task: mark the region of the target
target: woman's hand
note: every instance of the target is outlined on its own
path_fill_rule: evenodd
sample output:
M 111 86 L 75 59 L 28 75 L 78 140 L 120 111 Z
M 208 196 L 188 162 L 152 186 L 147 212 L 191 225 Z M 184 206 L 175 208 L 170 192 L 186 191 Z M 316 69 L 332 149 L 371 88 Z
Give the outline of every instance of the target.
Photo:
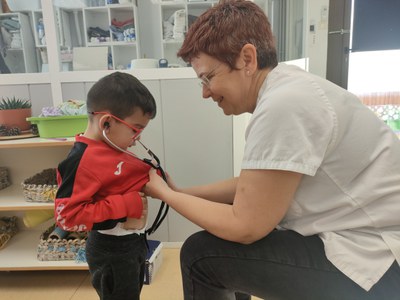
M 138 230 L 142 229 L 146 226 L 147 222 L 148 210 L 148 201 L 146 196 L 143 192 L 139 192 L 140 197 L 141 196 L 143 207 L 142 214 L 140 218 L 139 219 L 133 218 L 127 218 L 126 222 L 123 223 L 123 228 L 129 230 Z
M 150 180 L 149 181 L 142 190 L 146 195 L 154 198 L 163 199 L 163 194 L 169 190 L 170 190 L 170 188 L 166 182 L 162 179 L 162 177 L 157 174 L 155 169 L 151 169 L 149 172 L 149 176 Z M 167 178 L 169 177 L 168 175 Z

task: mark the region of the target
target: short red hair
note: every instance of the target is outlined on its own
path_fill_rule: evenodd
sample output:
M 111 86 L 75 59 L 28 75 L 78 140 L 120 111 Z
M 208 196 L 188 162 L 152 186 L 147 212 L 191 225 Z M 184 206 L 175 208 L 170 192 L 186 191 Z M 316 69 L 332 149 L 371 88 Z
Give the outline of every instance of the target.
M 257 50 L 258 69 L 273 68 L 278 64 L 277 59 L 277 53 L 271 27 L 267 17 L 263 11 L 259 6 L 252 2 L 244 0 L 223 0 L 203 13 L 189 28 L 182 46 L 176 55 L 182 58 L 185 62 L 190 62 L 201 53 L 209 55 L 229 65 L 232 69 L 236 69 L 235 62 L 245 44 L 251 44 L 255 46 Z

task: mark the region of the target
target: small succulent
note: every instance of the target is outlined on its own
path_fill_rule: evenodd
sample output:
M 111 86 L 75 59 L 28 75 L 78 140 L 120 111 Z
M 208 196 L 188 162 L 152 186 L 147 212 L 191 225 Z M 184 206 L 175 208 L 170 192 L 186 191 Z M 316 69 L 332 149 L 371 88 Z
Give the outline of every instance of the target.
M 31 108 L 32 105 L 30 100 L 20 99 L 19 99 L 14 96 L 13 98 L 2 98 L 2 100 L 0 102 L 0 110 L 23 109 L 26 108 Z

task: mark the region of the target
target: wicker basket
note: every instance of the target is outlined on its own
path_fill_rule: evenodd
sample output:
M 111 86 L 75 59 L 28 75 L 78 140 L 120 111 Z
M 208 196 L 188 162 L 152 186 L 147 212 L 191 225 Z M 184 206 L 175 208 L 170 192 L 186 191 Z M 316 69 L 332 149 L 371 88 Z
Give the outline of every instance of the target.
M 51 238 L 49 237 L 52 233 L 56 227 L 52 225 L 41 235 L 37 250 L 37 256 L 38 260 L 43 261 L 51 261 L 70 260 L 74 260 L 78 262 L 86 262 L 85 253 L 85 249 L 87 236 L 87 232 L 72 232 L 65 238 L 60 239 L 56 238 Z
M 54 201 L 58 187 L 56 183 L 56 169 L 50 168 L 51 169 L 46 169 L 25 180 L 22 182 L 23 194 L 26 201 L 31 202 L 54 202 Z
M 11 217 L 1 217 L 0 220 L 0 249 L 4 248 L 5 246 L 8 242 L 18 231 L 17 223 L 17 219 L 16 215 Z
M 8 173 L 8 169 L 4 167 L 0 167 L 0 190 L 5 188 L 9 186 L 10 186 L 9 176 Z
M 26 184 L 22 183 L 23 190 L 23 194 L 25 198 L 26 201 L 31 202 L 54 202 L 55 197 L 57 190 L 57 185 L 40 185 Z

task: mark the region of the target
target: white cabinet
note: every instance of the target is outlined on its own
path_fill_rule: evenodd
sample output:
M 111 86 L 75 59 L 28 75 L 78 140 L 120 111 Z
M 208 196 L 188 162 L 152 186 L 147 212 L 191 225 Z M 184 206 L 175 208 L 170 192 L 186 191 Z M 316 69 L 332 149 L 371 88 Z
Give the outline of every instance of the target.
M 172 177 L 178 186 L 185 187 L 209 183 L 233 177 L 233 118 L 225 116 L 219 107 L 212 100 L 204 100 L 201 95 L 201 88 L 196 79 L 177 79 L 161 81 L 161 86 L 165 160 L 166 169 Z M 174 242 L 184 241 L 191 234 L 201 229 L 171 209 L 168 217 L 169 235 L 169 241 Z
M 6 39 L 6 48 L 5 50 L 6 54 L 4 58 L 5 62 L 12 73 L 32 73 L 37 72 L 37 64 L 35 46 L 31 24 L 27 13 L 4 13 L 0 15 L 0 24 L 2 28 L 2 33 L 3 39 Z
M 83 9 L 84 30 L 86 46 L 89 47 L 108 46 L 109 50 L 109 54 L 111 58 L 110 65 L 110 69 L 127 69 L 132 59 L 140 58 L 140 50 L 139 39 L 136 38 L 136 32 L 139 30 L 138 25 L 138 21 L 136 6 L 132 4 L 111 4 L 106 6 L 96 7 L 87 7 Z
M 83 4 L 79 7 L 73 7 L 72 4 L 64 3 L 64 5 L 54 7 L 58 28 L 57 37 L 62 49 L 70 50 L 77 56 L 84 54 L 89 70 L 91 64 L 90 60 L 94 60 L 103 59 L 103 65 L 105 69 L 127 69 L 132 59 L 140 58 L 140 43 L 137 37 L 138 25 L 138 19 L 137 8 L 134 3 L 118 4 L 104 4 L 100 6 L 90 6 L 91 2 L 87 2 L 88 6 Z M 103 47 L 107 50 L 101 59 L 97 55 L 96 47 Z M 61 61 L 65 63 L 65 56 L 61 55 Z M 64 70 L 73 70 L 73 68 L 64 68 Z
M 186 32 L 195 19 L 204 12 L 218 2 L 217 0 L 194 1 L 177 0 L 175 1 L 139 0 L 138 4 L 140 16 L 147 15 L 151 16 L 151 23 L 145 18 L 139 20 L 141 27 L 141 40 L 143 41 L 142 50 L 146 57 L 164 58 L 167 59 L 170 66 L 186 66 L 185 62 L 177 57 L 176 54 L 181 46 Z M 148 40 L 151 33 L 153 39 L 145 41 L 144 34 Z

